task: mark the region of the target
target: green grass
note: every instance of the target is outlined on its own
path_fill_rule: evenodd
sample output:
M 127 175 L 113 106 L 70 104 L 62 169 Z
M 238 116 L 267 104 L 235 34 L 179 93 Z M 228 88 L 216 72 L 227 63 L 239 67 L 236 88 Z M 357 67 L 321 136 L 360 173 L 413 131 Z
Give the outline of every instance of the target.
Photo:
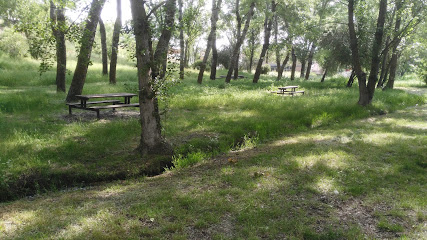
M 283 238 L 296 239 L 425 239 L 427 201 L 426 147 L 427 109 L 425 105 L 385 115 L 379 115 L 360 120 L 353 120 L 279 137 L 274 140 L 234 151 L 202 162 L 195 166 L 169 171 L 160 176 L 115 182 L 85 189 L 72 189 L 7 203 L 0 204 L 0 239 L 198 239 L 202 238 L 215 239 L 279 239 Z
M 133 177 L 151 173 L 150 167 L 161 168 L 157 159 L 143 159 L 135 153 L 140 133 L 140 126 L 136 117 L 124 119 L 105 119 L 98 121 L 94 115 L 76 110 L 76 118 L 67 118 L 67 109 L 64 103 L 65 94 L 55 92 L 54 80 L 55 76 L 54 71 L 48 72 L 40 77 L 37 72 L 38 66 L 36 61 L 12 60 L 1 57 L 0 65 L 5 74 L 0 77 L 0 133 L 2 137 L 0 141 L 0 200 L 6 200 L 33 194 L 75 186 L 84 186 L 88 183 Z M 279 137 L 299 133 L 367 117 L 391 112 L 425 102 L 425 97 L 410 95 L 401 90 L 385 91 L 377 91 L 373 105 L 367 108 L 360 107 L 356 104 L 358 96 L 357 88 L 345 88 L 345 79 L 330 79 L 322 84 L 318 80 L 306 81 L 285 79 L 277 83 L 273 77 L 264 76 L 258 84 L 252 84 L 250 77 L 227 84 L 220 80 L 213 81 L 205 79 L 201 86 L 196 83 L 197 72 L 188 69 L 185 81 L 171 89 L 167 105 L 161 102 L 161 108 L 170 110 L 162 117 L 165 136 L 175 147 L 177 167 L 186 167 L 228 151 L 250 148 Z M 101 75 L 101 65 L 95 62 L 90 68 L 83 93 L 137 92 L 136 70 L 128 63 L 118 66 L 118 84 L 114 86 L 108 84 L 108 78 Z M 296 84 L 306 91 L 306 95 L 299 97 L 283 97 L 267 93 L 278 86 Z M 355 187 L 351 191 L 363 193 L 363 191 Z M 66 79 L 69 86 L 72 75 Z M 69 66 L 76 64 L 71 59 Z

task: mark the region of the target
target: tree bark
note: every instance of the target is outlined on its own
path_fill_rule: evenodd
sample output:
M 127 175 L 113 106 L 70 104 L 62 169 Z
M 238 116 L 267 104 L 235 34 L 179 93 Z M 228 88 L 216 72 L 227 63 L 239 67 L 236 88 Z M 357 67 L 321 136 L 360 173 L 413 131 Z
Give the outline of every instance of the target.
M 218 63 L 218 55 L 216 43 L 216 34 L 217 26 L 218 16 L 221 6 L 221 1 L 223 0 L 219 0 L 216 5 L 215 8 L 215 18 L 213 22 L 212 20 L 212 30 L 211 28 L 212 34 L 212 56 L 211 69 L 210 78 L 211 80 L 215 80 L 216 78 L 216 70 Z
M 242 18 L 241 18 L 239 9 L 240 5 L 240 1 L 238 0 L 236 0 L 236 18 L 237 22 L 236 35 L 236 39 L 240 39 L 241 37 L 242 31 L 241 33 L 242 23 Z M 237 55 L 235 59 L 233 72 L 234 74 L 233 78 L 236 79 L 238 78 L 239 66 L 240 48 L 241 47 L 239 47 Z
M 387 7 L 387 0 L 381 0 L 380 3 L 379 13 L 375 35 L 375 39 L 373 44 L 372 53 L 371 70 L 369 78 L 368 85 L 366 85 L 366 73 L 362 69 L 359 55 L 357 38 L 355 30 L 354 21 L 354 0 L 349 0 L 348 9 L 348 22 L 350 38 L 350 45 L 352 56 L 353 68 L 358 79 L 359 87 L 359 99 L 358 104 L 365 106 L 371 103 L 373 98 L 377 77 L 379 66 L 379 53 L 382 40 L 384 26 Z
M 354 82 L 355 75 L 355 71 L 353 69 L 348 80 L 346 87 L 352 87 L 352 86 Z
M 96 30 L 99 20 L 101 11 L 106 0 L 93 0 L 91 6 L 86 24 L 84 29 L 81 41 L 81 45 L 77 61 L 76 67 L 66 100 L 67 102 L 71 102 L 79 100 L 74 96 L 82 93 L 83 87 L 85 82 L 91 55 Z
M 248 72 L 251 73 L 252 68 L 253 64 L 253 59 L 255 51 L 256 46 L 255 46 L 257 35 L 256 33 L 255 35 L 255 30 L 252 29 L 249 33 L 249 39 L 248 44 L 250 49 L 249 64 L 248 68 Z
M 397 67 L 398 57 L 398 53 L 397 48 L 400 43 L 401 39 L 402 38 L 398 37 L 394 45 L 393 44 L 392 56 L 390 61 L 389 78 L 386 85 L 385 89 L 392 89 L 394 88 L 394 84 Z M 396 19 L 394 33 L 396 34 L 393 34 L 397 37 L 400 30 L 401 20 L 401 10 L 403 3 L 401 0 L 397 0 L 396 3 L 396 14 L 397 12 Z
M 382 88 L 383 86 L 385 73 L 386 73 L 387 64 L 388 52 L 389 49 L 386 47 L 384 51 L 383 56 L 382 62 L 381 65 L 381 72 L 379 80 L 377 86 L 377 88 Z M 386 46 L 389 44 L 390 38 L 391 37 L 387 37 L 387 39 L 385 45 Z
M 235 67 L 236 61 L 238 62 L 238 59 L 241 45 L 242 45 L 245 38 L 254 12 L 255 4 L 253 1 L 250 6 L 250 8 L 247 14 L 247 16 L 244 28 L 242 34 L 241 34 L 239 39 L 237 39 L 236 44 L 233 49 L 233 53 L 230 61 L 230 65 L 228 71 L 225 81 L 226 83 L 230 83 L 230 82 L 234 67 Z
M 172 150 L 171 145 L 167 144 L 161 134 L 161 126 L 158 105 L 155 90 L 153 89 L 154 81 L 151 75 L 153 64 L 150 43 L 151 45 L 151 35 L 146 33 L 151 32 L 150 25 L 146 12 L 144 4 L 144 0 L 131 0 L 131 7 L 134 26 L 134 31 L 136 46 L 136 53 L 138 73 L 140 114 L 141 134 L 140 144 L 138 148 L 139 152 L 144 155 L 149 154 L 171 154 Z M 170 5 L 166 6 L 175 7 Z
M 285 68 L 287 63 L 289 60 L 291 51 L 290 50 L 289 48 L 286 55 L 286 56 L 283 62 L 280 67 L 279 69 L 278 67 L 278 74 L 277 81 L 279 81 L 282 77 L 284 69 Z
M 255 74 L 253 79 L 253 83 L 257 83 L 259 79 L 261 72 L 263 61 L 270 44 L 270 42 L 271 30 L 274 16 L 272 16 L 269 20 L 268 17 L 268 12 L 266 12 L 266 18 L 264 24 L 264 42 L 259 61 L 258 62 Z M 274 0 L 270 3 L 272 4 L 271 9 L 273 14 L 275 14 L 276 6 L 276 4 Z
M 291 80 L 294 80 L 295 79 L 295 75 L 296 67 L 297 59 L 294 48 L 293 46 L 291 52 L 292 60 L 291 75 Z
M 122 22 L 121 15 L 121 0 L 117 0 L 117 14 L 113 32 L 112 43 L 111 49 L 112 49 L 111 53 L 110 68 L 109 80 L 110 84 L 116 84 L 116 70 L 118 58 L 118 48 L 120 36 L 121 28 L 121 20 Z
M 385 21 L 387 13 L 387 0 L 381 0 L 380 2 L 379 13 L 375 35 L 375 38 L 373 44 L 372 50 L 372 54 L 371 67 L 367 85 L 368 91 L 369 103 L 373 102 L 372 101 L 378 80 L 378 75 L 380 63 L 380 54 L 382 43 L 383 38 Z
M 323 83 L 326 77 L 328 70 L 327 68 L 326 68 L 322 77 L 321 82 Z
M 99 19 L 99 23 L 100 29 L 99 27 L 101 37 L 102 61 L 103 68 L 102 73 L 104 75 L 108 75 L 108 59 L 107 50 L 106 35 L 106 31 L 105 26 L 102 19 L 100 17 Z
M 305 80 L 308 80 L 311 72 L 312 62 L 313 62 L 314 52 L 316 47 L 314 43 L 312 43 L 312 44 L 308 58 L 307 69 L 306 68 Z
M 212 0 L 212 6 L 211 25 L 211 29 L 210 33 L 208 37 L 207 47 L 205 53 L 202 64 L 201 64 L 197 82 L 201 84 L 203 79 L 203 75 L 206 68 L 206 64 L 211 50 L 212 48 L 214 35 L 216 34 L 216 24 L 218 20 L 219 7 L 218 9 L 216 6 L 220 6 L 222 1 L 223 0 L 218 0 L 218 3 L 216 3 L 216 0 Z
M 184 34 L 183 15 L 183 2 L 182 0 L 178 0 L 179 10 L 179 26 L 180 34 L 179 32 L 180 50 L 180 69 L 179 76 L 182 81 L 184 79 L 185 63 L 185 49 Z
M 66 92 L 66 87 L 65 85 L 66 81 L 66 65 L 67 59 L 66 55 L 65 32 L 66 24 L 63 6 L 56 7 L 52 0 L 50 2 L 50 16 L 52 27 L 52 31 L 55 38 L 56 44 L 56 58 L 57 62 L 56 79 L 57 92 Z
M 279 71 L 281 67 L 280 54 L 280 50 L 278 44 L 278 17 L 279 16 L 275 15 L 274 20 L 274 29 L 275 27 L 274 36 L 275 53 L 276 57 L 276 72 L 280 72 Z
M 302 58 L 301 61 L 300 77 L 300 78 L 304 78 L 305 69 L 306 59 L 304 58 Z
M 165 17 L 164 24 L 162 27 L 161 35 L 158 41 L 156 49 L 154 55 L 152 74 L 153 80 L 157 77 L 164 78 L 166 73 L 167 59 L 168 52 L 170 39 L 172 35 L 174 23 L 175 14 L 176 10 L 176 0 L 167 0 L 164 7 L 165 11 Z

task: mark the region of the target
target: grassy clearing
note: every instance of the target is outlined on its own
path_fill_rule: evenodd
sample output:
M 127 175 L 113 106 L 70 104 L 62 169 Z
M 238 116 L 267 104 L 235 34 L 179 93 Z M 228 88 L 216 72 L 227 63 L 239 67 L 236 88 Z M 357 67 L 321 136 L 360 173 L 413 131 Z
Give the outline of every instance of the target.
M 8 203 L 0 204 L 0 239 L 211 239 L 372 239 L 426 239 L 427 191 L 427 147 L 426 129 L 427 107 L 424 105 L 385 115 L 371 117 L 361 120 L 351 120 L 277 138 L 272 142 L 245 147 L 200 163 L 195 166 L 167 172 L 161 176 L 116 182 L 86 189 L 75 189 Z
M 69 117 L 64 101 L 65 95 L 56 93 L 54 84 L 54 72 L 49 72 L 39 78 L 37 74 L 37 62 L 13 61 L 2 58 L 0 62 L 4 71 L 10 73 L 0 76 L 0 166 L 0 201 L 32 194 L 74 186 L 84 186 L 89 183 L 107 180 L 122 179 L 146 174 L 160 166 L 157 159 L 142 159 L 133 152 L 139 140 L 140 128 L 134 111 L 124 111 L 129 117 L 122 119 L 120 114 L 114 115 L 105 111 L 101 113 L 110 116 L 98 121 L 93 113 L 77 111 L 73 117 Z M 201 86 L 194 81 L 197 72 L 189 70 L 187 74 L 187 80 L 171 89 L 171 97 L 167 105 L 162 104 L 161 108 L 170 110 L 163 117 L 164 134 L 174 146 L 176 151 L 175 165 L 181 167 L 188 166 L 221 153 L 256 145 L 285 135 L 294 134 L 353 120 L 390 112 L 425 102 L 425 97 L 410 95 L 400 90 L 376 92 L 374 104 L 367 109 L 356 105 L 358 95 L 356 87 L 349 89 L 345 88 L 345 79 L 331 79 L 322 84 L 317 81 L 291 81 L 286 79 L 278 83 L 271 77 L 266 76 L 257 84 L 252 84 L 249 74 L 247 79 L 234 81 L 227 86 L 222 80 L 205 80 Z M 121 65 L 118 69 L 118 83 L 115 87 L 108 84 L 108 79 L 101 75 L 101 65 L 95 63 L 90 69 L 83 93 L 136 92 L 137 86 L 135 69 L 128 65 Z M 278 86 L 299 84 L 308 93 L 302 97 L 283 97 L 267 93 Z

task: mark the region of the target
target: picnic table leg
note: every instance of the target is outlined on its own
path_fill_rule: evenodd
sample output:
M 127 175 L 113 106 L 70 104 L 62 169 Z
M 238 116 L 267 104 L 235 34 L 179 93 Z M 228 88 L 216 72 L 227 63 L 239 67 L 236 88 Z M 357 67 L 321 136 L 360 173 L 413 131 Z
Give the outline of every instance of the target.
M 97 119 L 100 119 L 100 113 L 98 108 L 96 111 L 97 115 Z
M 69 115 L 72 115 L 72 108 L 70 104 L 69 107 Z

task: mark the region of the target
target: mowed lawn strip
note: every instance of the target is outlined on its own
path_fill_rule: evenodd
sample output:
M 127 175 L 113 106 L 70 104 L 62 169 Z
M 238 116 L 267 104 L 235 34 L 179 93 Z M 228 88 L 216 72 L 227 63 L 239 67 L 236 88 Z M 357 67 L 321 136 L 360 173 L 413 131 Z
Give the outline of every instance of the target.
M 384 115 L 332 125 L 283 137 L 271 142 L 246 147 L 202 162 L 190 168 L 169 171 L 159 176 L 115 182 L 86 189 L 72 189 L 0 205 L 0 239 L 127 239 L 254 239 L 261 238 L 320 239 L 395 238 L 422 239 L 426 237 L 427 211 L 427 121 L 427 106 L 423 105 Z

